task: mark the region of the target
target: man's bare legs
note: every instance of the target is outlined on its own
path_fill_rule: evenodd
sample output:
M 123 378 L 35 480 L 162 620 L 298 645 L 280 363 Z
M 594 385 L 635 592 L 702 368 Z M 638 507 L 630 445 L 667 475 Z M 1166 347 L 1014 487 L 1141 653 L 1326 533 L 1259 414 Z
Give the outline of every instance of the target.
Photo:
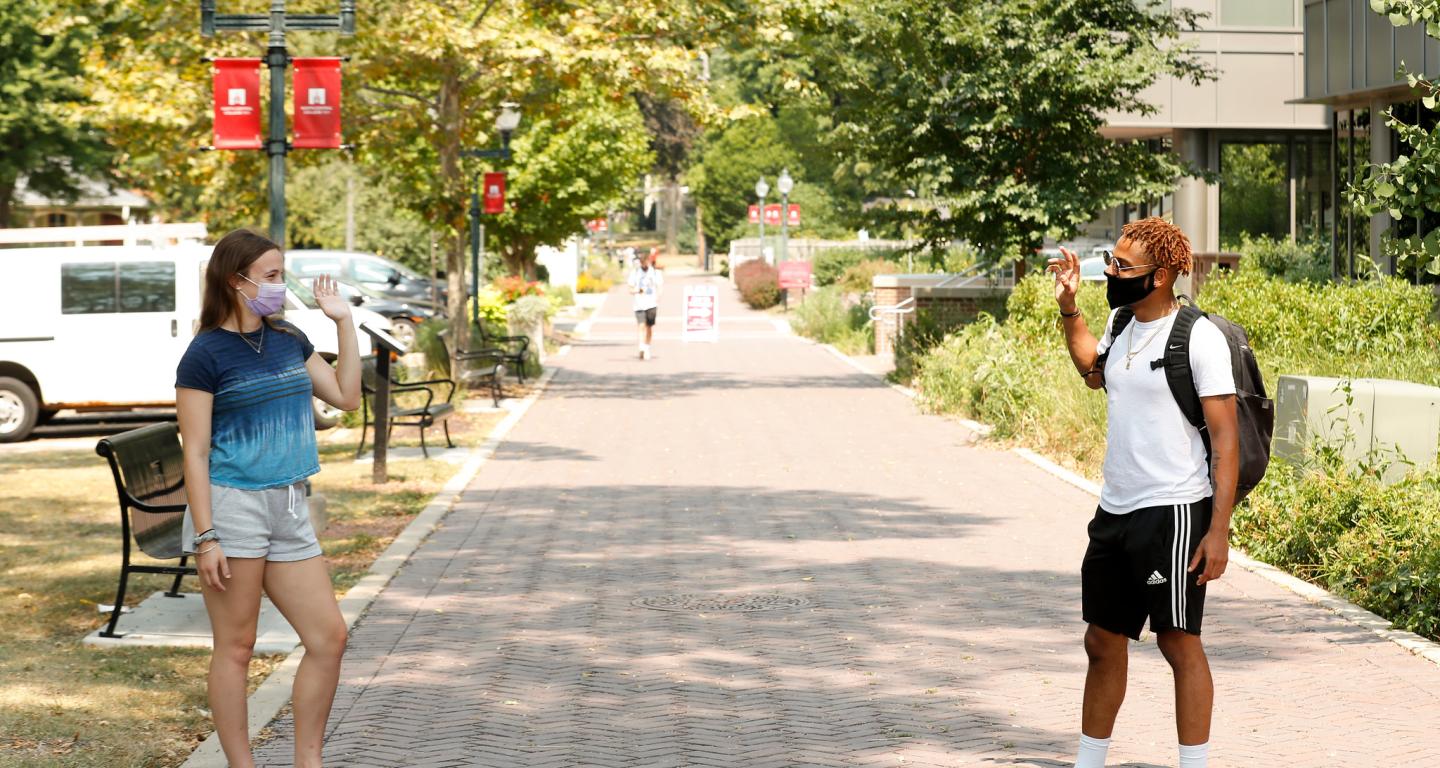
M 1128 637 L 1090 624 L 1085 634 L 1084 643 L 1089 662 L 1087 672 L 1082 709 L 1082 734 L 1097 739 L 1107 739 L 1111 736 L 1118 713 L 1126 694 L 1128 671 Z
M 1200 745 L 1209 741 L 1214 690 L 1212 676 L 1200 637 L 1177 629 L 1160 633 L 1158 640 L 1159 648 L 1171 667 L 1175 678 L 1175 692 L 1177 733 L 1180 745 Z

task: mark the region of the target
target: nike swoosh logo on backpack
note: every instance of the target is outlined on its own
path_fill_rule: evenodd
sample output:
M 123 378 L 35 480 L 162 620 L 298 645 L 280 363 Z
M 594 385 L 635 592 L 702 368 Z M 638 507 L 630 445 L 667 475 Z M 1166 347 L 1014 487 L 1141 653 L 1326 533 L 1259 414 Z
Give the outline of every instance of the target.
M 1169 348 L 1171 350 L 1179 349 L 1184 345 L 1182 344 L 1177 344 L 1175 345 L 1170 345 Z

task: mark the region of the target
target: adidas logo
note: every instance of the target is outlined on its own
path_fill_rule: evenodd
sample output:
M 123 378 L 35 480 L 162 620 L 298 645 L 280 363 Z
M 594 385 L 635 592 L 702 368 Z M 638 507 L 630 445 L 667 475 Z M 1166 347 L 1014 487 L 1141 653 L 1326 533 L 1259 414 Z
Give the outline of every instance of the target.
M 1148 579 L 1147 582 L 1148 585 L 1158 585 L 1166 583 L 1168 580 L 1156 571 L 1154 571 Z

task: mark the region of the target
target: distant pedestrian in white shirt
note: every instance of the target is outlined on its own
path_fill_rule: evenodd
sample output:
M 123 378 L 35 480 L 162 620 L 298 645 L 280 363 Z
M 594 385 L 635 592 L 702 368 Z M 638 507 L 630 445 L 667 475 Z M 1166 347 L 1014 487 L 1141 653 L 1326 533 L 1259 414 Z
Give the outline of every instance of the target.
M 637 325 L 638 354 L 641 360 L 651 358 L 650 347 L 657 316 L 658 301 L 663 285 L 663 277 L 656 264 L 658 249 L 652 249 L 648 255 L 637 259 L 636 264 L 628 279 Z

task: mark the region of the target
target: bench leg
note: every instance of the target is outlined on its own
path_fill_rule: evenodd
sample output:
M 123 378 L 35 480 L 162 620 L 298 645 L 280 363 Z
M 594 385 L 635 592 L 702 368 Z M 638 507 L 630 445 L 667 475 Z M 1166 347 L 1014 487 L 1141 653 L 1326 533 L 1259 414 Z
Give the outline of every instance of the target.
M 491 378 L 492 403 L 495 408 L 500 408 L 500 399 L 502 388 L 502 383 L 503 371 L 497 371 Z
M 163 594 L 167 597 L 176 598 L 181 598 L 184 596 L 178 591 L 185 574 L 176 574 L 175 578 L 169 590 Z M 182 555 L 180 560 L 179 567 L 184 568 L 188 559 L 188 555 Z
M 359 459 L 362 455 L 365 442 L 365 438 L 368 422 L 362 422 L 362 431 L 357 449 L 355 458 Z
M 447 447 L 451 448 L 455 448 L 448 429 L 448 419 L 445 419 L 442 423 L 447 444 Z
M 109 621 L 105 629 L 100 633 L 100 637 L 117 638 L 124 636 L 114 633 L 122 612 L 123 604 L 127 589 L 128 573 L 128 550 L 127 552 L 126 561 L 123 565 L 116 597 Z
M 422 455 L 428 460 L 428 450 L 425 437 L 426 431 L 426 426 L 422 423 L 420 427 L 420 439 L 422 450 Z

